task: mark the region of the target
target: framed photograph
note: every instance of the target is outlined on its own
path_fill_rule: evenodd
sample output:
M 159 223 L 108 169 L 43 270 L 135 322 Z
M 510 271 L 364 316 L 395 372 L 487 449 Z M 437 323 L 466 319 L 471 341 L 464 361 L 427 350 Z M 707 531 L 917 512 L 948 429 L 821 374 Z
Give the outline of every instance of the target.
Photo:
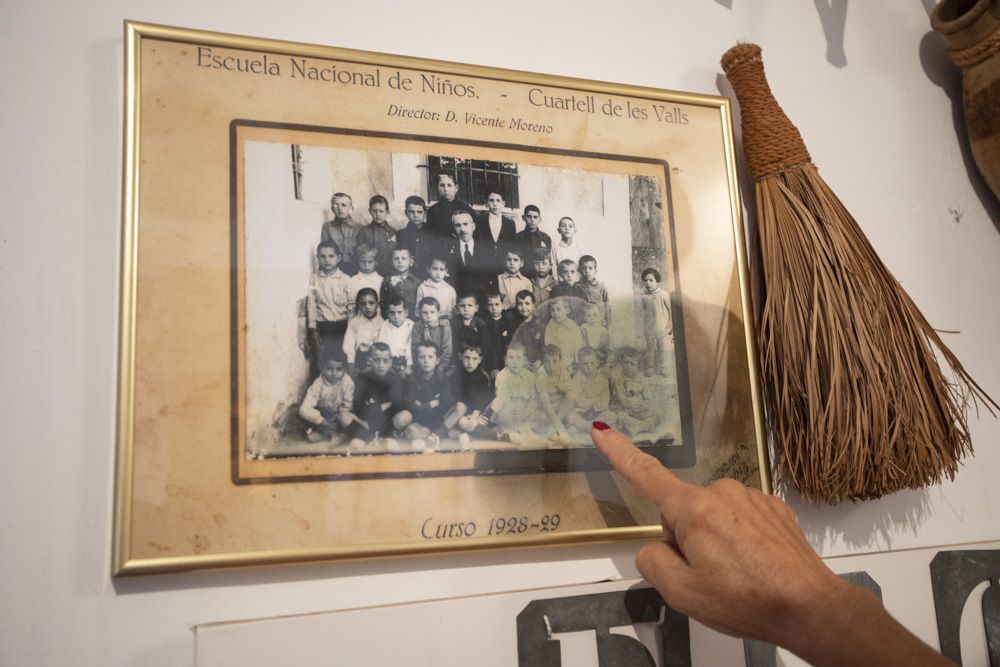
M 687 481 L 703 484 L 728 476 L 769 492 L 729 107 L 725 98 L 125 22 L 126 59 L 115 575 L 222 566 L 646 537 L 659 533 L 658 514 L 617 478 L 589 441 L 592 421 L 614 425 Z

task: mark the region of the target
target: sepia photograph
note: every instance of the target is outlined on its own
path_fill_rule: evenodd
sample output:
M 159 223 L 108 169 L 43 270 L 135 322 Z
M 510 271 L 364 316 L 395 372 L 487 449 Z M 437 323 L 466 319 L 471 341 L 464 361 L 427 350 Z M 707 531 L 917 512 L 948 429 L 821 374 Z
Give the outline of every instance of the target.
M 590 423 L 602 420 L 648 446 L 694 451 L 682 417 L 688 404 L 684 350 L 674 335 L 681 319 L 668 216 L 668 169 L 661 163 L 653 176 L 618 157 L 615 172 L 594 170 L 592 154 L 585 159 L 562 151 L 541 162 L 532 152 L 407 139 L 406 151 L 366 149 L 356 136 L 338 147 L 336 139 L 350 135 L 328 128 L 299 143 L 252 140 L 241 141 L 243 208 L 235 232 L 245 260 L 234 267 L 245 285 L 233 332 L 241 335 L 245 440 L 239 449 L 248 460 L 327 456 L 342 457 L 504 452 L 590 448 Z M 501 460 L 480 456 L 465 470 L 470 474 L 520 472 L 526 467 L 509 455 Z M 549 455 L 547 469 L 578 469 Z

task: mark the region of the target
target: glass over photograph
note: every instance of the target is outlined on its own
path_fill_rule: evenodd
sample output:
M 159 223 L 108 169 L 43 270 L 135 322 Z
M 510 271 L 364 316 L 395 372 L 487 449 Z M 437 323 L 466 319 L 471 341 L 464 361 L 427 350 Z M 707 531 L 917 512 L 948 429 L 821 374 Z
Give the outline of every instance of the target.
M 751 300 L 729 102 L 721 97 L 127 21 L 119 317 L 116 490 L 113 571 L 116 576 L 217 567 L 658 537 L 659 509 L 639 496 L 590 442 L 590 425 L 599 420 L 621 431 L 685 482 L 702 485 L 727 477 L 768 492 L 770 484 L 760 408 Z M 253 72 L 203 66 L 239 60 Z
M 593 448 L 588 433 L 595 419 L 613 425 L 676 467 L 694 464 L 687 379 L 678 283 L 669 210 L 669 169 L 661 162 L 553 150 L 541 160 L 539 151 L 405 139 L 404 151 L 389 137 L 359 137 L 343 131 L 317 128 L 312 146 L 307 132 L 299 132 L 297 143 L 241 138 L 233 152 L 242 200 L 233 218 L 237 296 L 233 319 L 236 401 L 235 455 L 249 461 L 312 457 L 383 457 L 476 454 L 436 465 L 353 464 L 346 477 L 410 474 L 494 474 L 510 472 L 575 470 L 604 465 L 598 457 L 572 456 L 572 450 Z M 616 165 L 614 171 L 594 170 L 594 160 Z

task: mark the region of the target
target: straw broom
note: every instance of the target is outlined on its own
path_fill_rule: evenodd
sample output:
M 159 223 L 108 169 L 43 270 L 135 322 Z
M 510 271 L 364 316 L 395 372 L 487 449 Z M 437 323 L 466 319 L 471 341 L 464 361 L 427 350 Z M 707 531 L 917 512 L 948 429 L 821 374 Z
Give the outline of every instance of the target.
M 722 65 L 740 104 L 744 150 L 755 186 L 764 296 L 759 325 L 759 348 L 765 409 L 773 440 L 779 483 L 795 485 L 806 500 L 817 504 L 878 497 L 905 488 L 915 488 L 953 478 L 961 458 L 973 451 L 965 413 L 970 400 L 982 400 L 992 414 L 997 405 L 967 373 L 876 254 L 856 221 L 817 173 L 799 133 L 774 99 L 765 77 L 758 45 L 738 44 L 723 56 Z M 936 352 L 951 371 L 943 373 Z

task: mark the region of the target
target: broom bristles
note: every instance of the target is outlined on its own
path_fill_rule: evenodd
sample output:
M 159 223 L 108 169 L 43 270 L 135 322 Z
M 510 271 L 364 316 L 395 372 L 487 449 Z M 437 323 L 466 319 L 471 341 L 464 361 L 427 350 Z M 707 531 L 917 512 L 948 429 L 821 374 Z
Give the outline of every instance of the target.
M 759 336 L 765 404 L 774 437 L 779 483 L 792 483 L 812 503 L 874 498 L 905 488 L 916 488 L 954 476 L 961 458 L 973 450 L 965 412 L 970 399 L 983 401 L 991 413 L 999 406 L 974 382 L 875 253 L 860 227 L 813 167 L 808 162 L 759 179 L 756 188 L 765 294 Z M 951 370 L 949 379 L 938 364 L 938 352 Z
M 759 46 L 741 43 L 724 54 L 721 62 L 740 102 L 745 156 L 755 183 L 764 295 L 759 335 L 764 403 L 775 446 L 778 482 L 796 486 L 806 500 L 816 503 L 872 498 L 953 478 L 961 458 L 973 450 L 965 411 L 970 401 L 982 401 L 992 413 L 1000 407 L 974 382 L 875 253 L 860 227 L 815 170 L 800 134 L 773 97 L 765 77 Z M 938 354 L 950 371 L 947 375 L 938 364 Z

